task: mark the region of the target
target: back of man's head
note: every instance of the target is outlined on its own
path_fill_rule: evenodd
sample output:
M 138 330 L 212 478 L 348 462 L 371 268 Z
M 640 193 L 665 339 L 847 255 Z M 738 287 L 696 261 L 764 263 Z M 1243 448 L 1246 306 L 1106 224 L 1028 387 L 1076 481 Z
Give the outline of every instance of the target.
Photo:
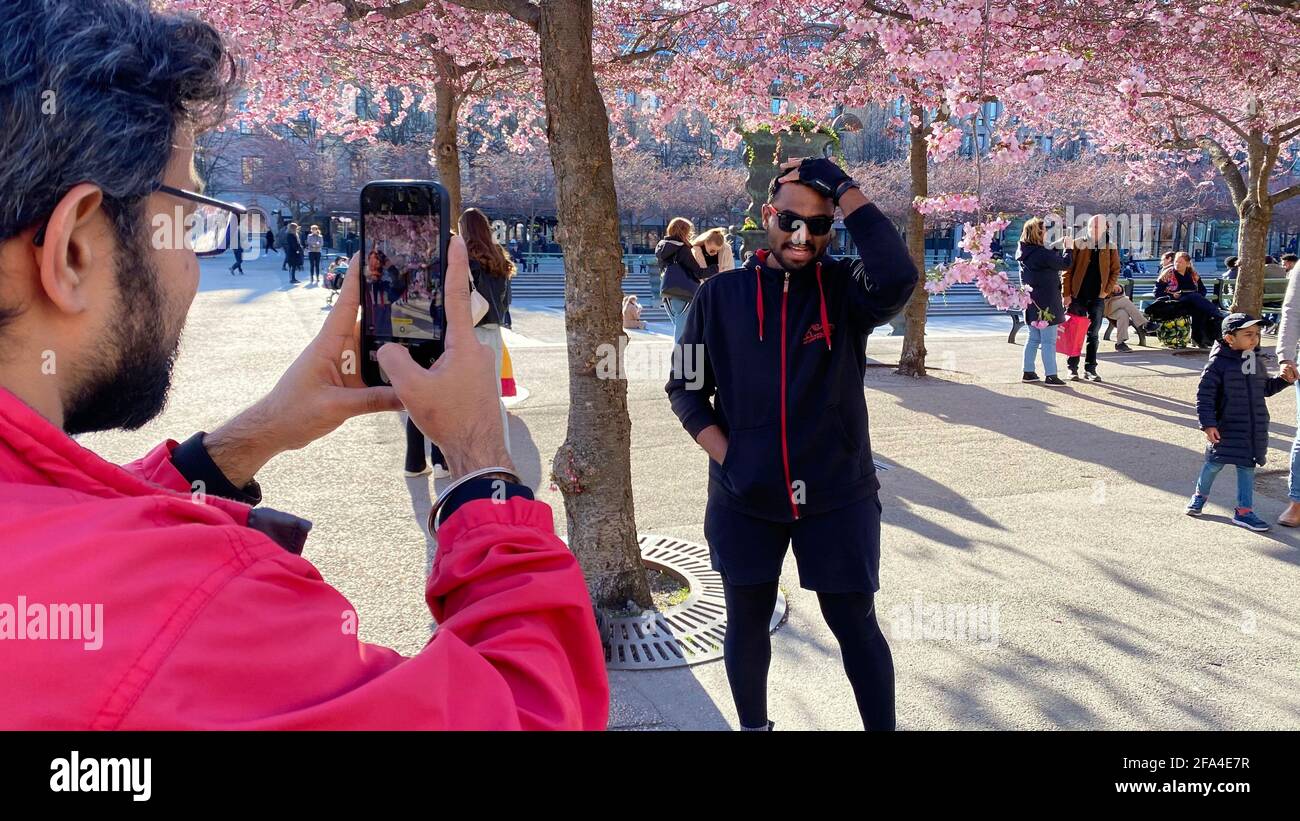
M 120 231 L 131 226 L 132 206 L 151 191 L 169 160 L 177 127 L 192 125 L 203 129 L 219 118 L 234 88 L 235 65 L 216 31 L 194 18 L 153 13 L 146 0 L 7 0 L 0 18 L 0 110 L 5 113 L 0 135 L 0 243 L 47 218 L 59 199 L 74 185 L 88 181 L 102 188 L 106 208 Z

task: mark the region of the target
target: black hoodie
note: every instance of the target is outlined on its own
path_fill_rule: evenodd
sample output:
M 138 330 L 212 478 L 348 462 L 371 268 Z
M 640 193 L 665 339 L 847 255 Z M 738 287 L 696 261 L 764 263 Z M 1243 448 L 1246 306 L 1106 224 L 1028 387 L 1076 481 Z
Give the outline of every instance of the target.
M 853 504 L 874 494 L 879 486 L 871 453 L 864 389 L 866 335 L 904 308 L 919 278 L 899 234 L 876 206 L 868 204 L 851 213 L 844 222 L 862 258 L 838 259 L 826 256 L 799 272 L 787 273 L 762 266 L 767 251 L 760 251 L 740 268 L 706 279 L 690 307 L 675 362 L 682 362 L 666 385 L 673 409 L 691 437 L 715 423 L 729 436 L 724 464 L 710 463 L 710 488 L 726 506 L 759 518 L 783 522 Z

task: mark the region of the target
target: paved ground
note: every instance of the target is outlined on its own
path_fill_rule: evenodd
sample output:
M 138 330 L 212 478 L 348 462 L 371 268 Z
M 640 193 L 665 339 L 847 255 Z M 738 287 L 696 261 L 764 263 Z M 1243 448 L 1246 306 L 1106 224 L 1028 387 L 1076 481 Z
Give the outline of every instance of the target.
M 929 341 L 932 376 L 921 383 L 892 375 L 901 340 L 872 336 L 866 389 L 876 456 L 894 467 L 883 475 L 884 551 L 878 608 L 895 653 L 900 728 L 1296 728 L 1300 719 L 1300 534 L 1280 528 L 1269 534 L 1248 533 L 1227 521 L 1234 477 L 1225 472 L 1202 521 L 1181 514 L 1199 465 L 1202 438 L 1193 417 L 1194 386 L 1205 355 L 1175 355 L 1152 348 L 1118 355 L 1104 342 L 1100 372 L 1108 382 L 1055 389 L 1018 383 L 1022 347 L 1007 345 L 1005 319 L 943 322 Z M 428 481 L 402 478 L 403 422 L 394 414 L 352 421 L 327 439 L 275 460 L 260 476 L 268 504 L 315 521 L 306 554 L 358 606 L 364 638 L 414 653 L 427 640 L 431 624 L 420 595 L 431 549 L 420 527 L 432 490 Z M 321 288 L 286 287 L 277 262 L 257 261 L 244 278 L 231 278 L 219 262 L 206 263 L 167 413 L 140 432 L 85 436 L 82 442 L 111 458 L 130 459 L 161 438 L 211 428 L 263 393 L 322 322 L 325 295 Z M 680 428 L 661 391 L 669 341 L 657 334 L 635 332 L 629 349 L 634 491 L 640 530 L 701 541 L 707 460 Z M 835 646 L 811 595 L 799 590 L 792 558 L 782 579 L 791 607 L 789 622 L 774 635 L 771 713 L 782 729 L 852 729 L 860 727 Z M 567 392 L 562 313 L 519 306 L 510 345 L 518 379 L 532 394 L 511 412 L 515 454 L 525 477 L 558 512 L 562 501 L 541 477 L 564 432 Z M 614 674 L 614 727 L 722 729 L 736 724 L 722 663 L 675 671 Z M 1287 450 L 1295 433 L 1295 394 L 1290 390 L 1270 401 L 1273 419 L 1269 464 L 1260 470 L 1256 509 L 1271 521 L 1285 505 Z M 936 607 L 973 614 L 981 628 L 950 635 L 907 635 L 910 622 Z

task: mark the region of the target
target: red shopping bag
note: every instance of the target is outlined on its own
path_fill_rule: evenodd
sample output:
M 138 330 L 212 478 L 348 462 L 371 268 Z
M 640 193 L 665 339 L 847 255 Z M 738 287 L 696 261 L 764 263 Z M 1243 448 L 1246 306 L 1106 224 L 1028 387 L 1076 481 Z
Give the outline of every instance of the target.
M 1064 320 L 1059 327 L 1057 345 L 1057 352 L 1068 357 L 1080 356 L 1090 323 L 1090 318 L 1086 316 L 1079 316 L 1067 313 Z

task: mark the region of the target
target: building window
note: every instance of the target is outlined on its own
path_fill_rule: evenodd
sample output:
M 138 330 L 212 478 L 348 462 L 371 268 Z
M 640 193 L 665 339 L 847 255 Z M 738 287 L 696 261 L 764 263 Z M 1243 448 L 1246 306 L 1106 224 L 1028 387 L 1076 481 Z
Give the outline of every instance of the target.
M 242 135 L 247 135 L 252 133 L 252 129 L 249 122 L 245 120 L 240 120 L 238 123 L 238 132 Z
M 259 156 L 243 156 L 241 163 L 241 177 L 244 185 L 251 185 L 255 183 L 257 179 L 261 175 L 263 164 L 263 158 Z
M 305 176 L 310 174 L 310 162 L 305 159 L 298 159 L 297 162 L 299 173 Z

